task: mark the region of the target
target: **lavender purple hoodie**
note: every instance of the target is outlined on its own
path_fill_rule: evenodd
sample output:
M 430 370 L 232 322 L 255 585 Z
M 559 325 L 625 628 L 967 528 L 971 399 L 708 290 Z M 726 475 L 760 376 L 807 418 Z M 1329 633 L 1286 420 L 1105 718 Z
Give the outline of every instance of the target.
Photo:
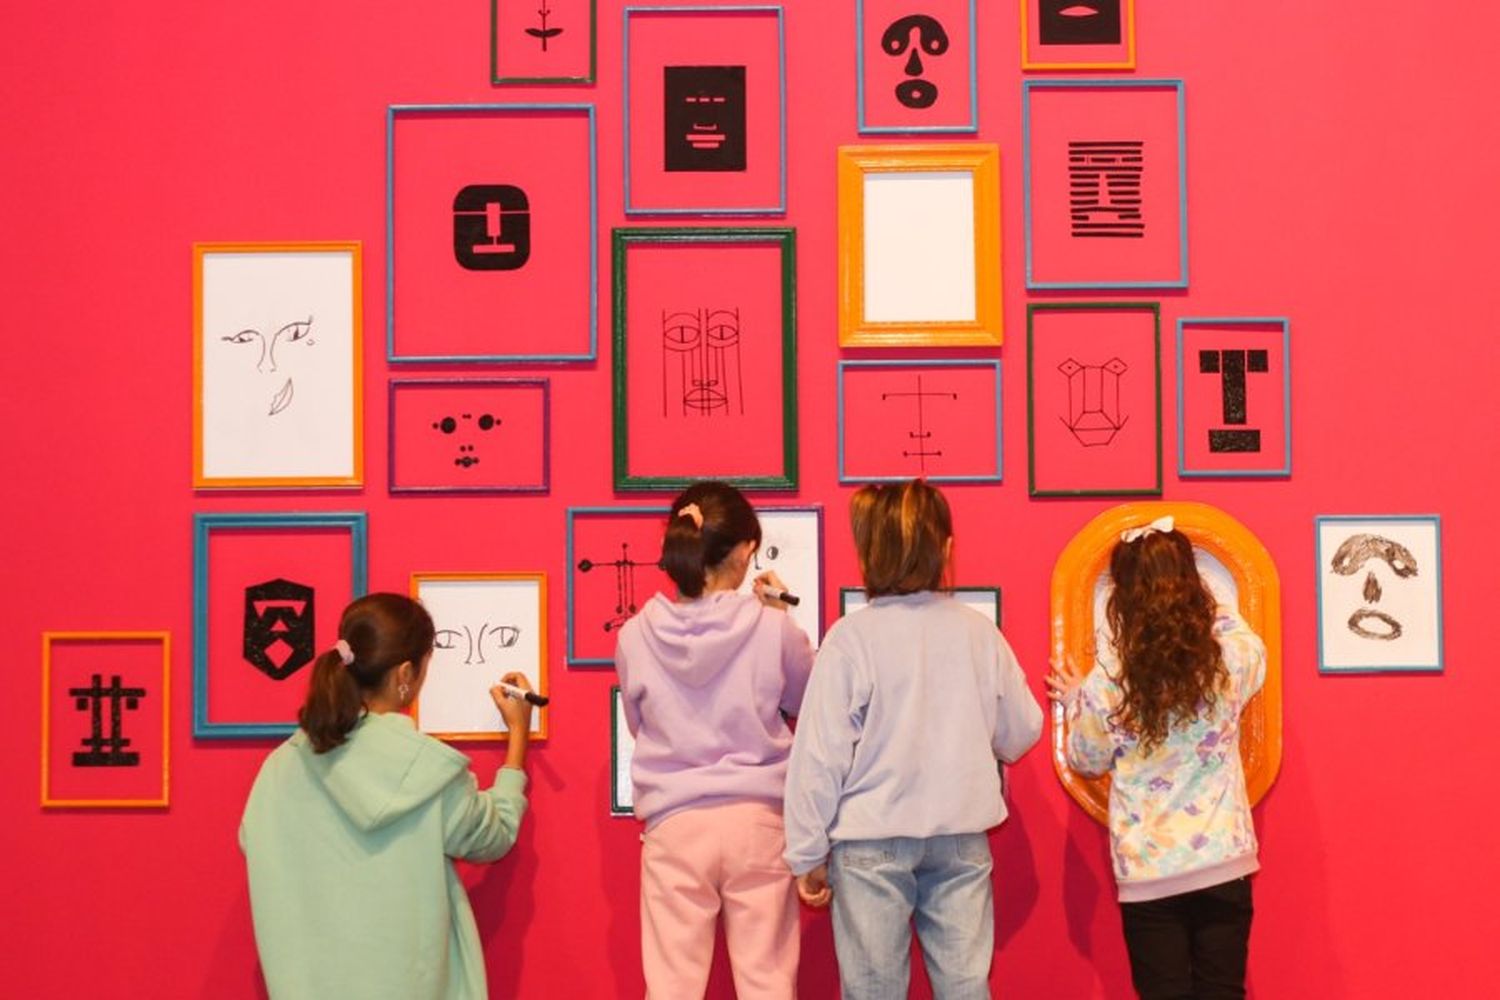
M 748 799 L 781 803 L 793 734 L 781 714 L 798 712 L 814 656 L 808 637 L 783 611 L 766 607 L 750 595 L 723 591 L 679 604 L 658 593 L 620 631 L 615 656 L 627 724 L 636 741 L 631 767 L 636 815 L 650 826 L 678 810 L 725 801 Z

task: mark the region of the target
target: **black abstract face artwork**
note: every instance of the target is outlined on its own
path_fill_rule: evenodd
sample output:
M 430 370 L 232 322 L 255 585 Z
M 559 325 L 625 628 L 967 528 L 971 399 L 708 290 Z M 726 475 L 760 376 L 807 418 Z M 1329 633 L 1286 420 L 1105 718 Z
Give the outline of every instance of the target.
M 1068 385 L 1068 413 L 1059 417 L 1080 444 L 1086 447 L 1109 446 L 1130 418 L 1122 412 L 1121 381 L 1129 366 L 1117 356 L 1099 364 L 1087 364 L 1070 357 L 1058 365 L 1058 371 L 1066 378 Z
M 909 391 L 883 392 L 880 397 L 882 402 L 893 400 L 906 400 L 915 402 L 915 428 L 907 431 L 901 451 L 902 458 L 916 458 L 919 472 L 926 472 L 926 461 L 930 458 L 941 458 L 943 454 L 941 443 L 934 439 L 934 434 L 927 425 L 927 416 L 929 401 L 941 400 L 958 401 L 958 393 L 924 388 L 922 375 L 918 373 L 915 377 L 915 389 Z
M 1339 546 L 1331 560 L 1331 569 L 1338 575 L 1351 577 L 1364 570 L 1367 576 L 1361 593 L 1366 605 L 1356 610 L 1347 621 L 1348 630 L 1361 638 L 1380 641 L 1392 641 L 1403 635 L 1403 625 L 1392 616 L 1374 607 L 1382 598 L 1384 590 L 1375 571 L 1381 562 L 1396 579 L 1408 579 L 1418 575 L 1417 561 L 1411 551 L 1399 543 L 1381 536 L 1361 533 L 1350 536 Z M 1378 564 L 1366 571 L 1365 566 L 1372 561 Z
M 120 675 L 112 675 L 110 685 L 104 686 L 101 674 L 93 674 L 91 686 L 68 689 L 68 695 L 74 699 L 75 710 L 90 712 L 90 735 L 81 739 L 84 750 L 72 753 L 72 764 L 76 767 L 132 767 L 140 764 L 140 753 L 127 749 L 133 741 L 123 734 L 124 712 L 138 710 L 141 700 L 147 693 L 144 687 L 124 687 Z
M 635 594 L 635 571 L 638 567 L 660 565 L 659 559 L 655 562 L 633 559 L 629 553 L 629 542 L 621 542 L 619 558 L 601 562 L 582 557 L 575 566 L 580 573 L 589 573 L 596 569 L 613 568 L 616 591 L 616 601 L 613 614 L 605 620 L 602 626 L 605 632 L 616 631 L 639 610 Z
M 501 419 L 488 413 L 475 414 L 462 413 L 454 415 L 445 415 L 431 423 L 432 429 L 454 440 L 457 450 L 454 460 L 454 465 L 465 469 L 470 468 L 480 463 L 480 458 L 476 453 L 477 439 L 502 425 Z
M 665 66 L 664 71 L 664 148 L 665 170 L 670 172 L 746 171 L 746 68 L 742 66 Z
M 662 356 L 663 370 L 663 417 L 678 409 L 681 416 L 744 413 L 744 397 L 740 350 L 741 336 L 739 309 L 702 308 L 690 311 L 663 312 Z
M 1247 373 L 1265 373 L 1269 371 L 1269 353 L 1265 350 L 1200 350 L 1199 355 L 1199 372 L 1205 374 L 1218 373 L 1220 377 L 1223 422 L 1230 427 L 1208 430 L 1209 451 L 1213 453 L 1258 453 L 1261 449 L 1261 435 L 1259 430 L 1245 427 L 1247 423 Z
M 463 651 L 465 665 L 485 664 L 485 647 L 489 645 L 491 652 L 514 647 L 518 641 L 521 633 L 520 628 L 512 625 L 494 625 L 484 622 L 475 627 L 464 623 L 458 628 L 442 628 L 437 630 L 434 639 L 434 649 L 446 651 Z
M 1119 45 L 1122 37 L 1121 0 L 1039 0 L 1039 40 L 1042 45 Z
M 934 105 L 939 95 L 938 87 L 931 81 L 923 78 L 924 68 L 921 56 L 936 57 L 946 53 L 950 46 L 949 37 L 939 21 L 926 14 L 909 14 L 889 24 L 882 36 L 881 43 L 882 50 L 887 56 L 898 57 L 908 53 L 903 70 L 908 78 L 895 87 L 895 98 L 907 108 L 924 109 Z
M 1068 141 L 1068 168 L 1070 235 L 1075 238 L 1142 239 L 1146 234 L 1142 190 L 1145 160 L 1143 140 L 1099 140 L 1095 141 Z
M 314 633 L 314 590 L 309 586 L 278 578 L 245 588 L 243 657 L 256 668 L 274 680 L 284 680 L 315 658 Z
M 312 337 L 313 318 L 309 315 L 306 320 L 294 320 L 275 329 L 246 328 L 219 338 L 222 342 L 250 347 L 256 358 L 256 370 L 259 376 L 270 379 L 268 415 L 275 416 L 291 405 L 294 395 L 293 377 L 288 370 L 289 353 L 315 344 Z M 281 353 L 278 365 L 278 349 Z
M 531 248 L 529 199 L 522 189 L 513 185 L 498 184 L 494 185 L 470 185 L 462 188 L 454 198 L 453 213 L 454 254 L 458 264 L 467 270 L 488 271 L 516 270 L 524 266 L 530 258 Z

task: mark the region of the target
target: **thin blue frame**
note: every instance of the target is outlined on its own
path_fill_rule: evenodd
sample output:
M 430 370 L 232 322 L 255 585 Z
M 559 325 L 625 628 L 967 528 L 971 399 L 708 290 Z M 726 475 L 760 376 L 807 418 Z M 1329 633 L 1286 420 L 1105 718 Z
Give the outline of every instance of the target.
M 407 379 L 391 379 L 388 384 L 387 460 L 387 488 L 389 494 L 456 494 L 463 495 L 546 494 L 550 492 L 551 452 L 550 380 L 544 378 L 411 378 Z M 398 388 L 423 386 L 525 388 L 540 388 L 542 392 L 542 467 L 540 483 L 496 486 L 399 486 L 396 481 L 396 444 L 395 407 Z
M 1188 288 L 1189 280 L 1188 208 L 1187 201 L 1187 151 L 1185 131 L 1185 85 L 1182 79 L 1027 79 L 1022 82 L 1022 126 L 1025 280 L 1027 290 L 1086 290 L 1179 289 Z M 1033 89 L 1070 90 L 1132 89 L 1157 89 L 1173 88 L 1177 95 L 1180 231 L 1180 279 L 1171 281 L 1130 280 L 1067 282 L 1038 282 L 1033 277 L 1033 227 L 1030 96 Z
M 1000 586 L 985 586 L 976 585 L 947 588 L 942 592 L 956 594 L 962 593 L 969 594 L 992 594 L 994 598 L 997 628 L 1001 628 L 1003 621 L 1002 612 L 1003 608 L 1002 599 L 1002 592 Z M 863 587 L 841 587 L 839 592 L 840 602 L 840 619 L 848 614 L 847 607 L 848 596 L 859 593 L 863 593 Z
M 1314 537 L 1316 581 L 1316 606 L 1318 648 L 1317 655 L 1319 675 L 1399 673 L 1441 674 L 1444 669 L 1443 592 L 1441 518 L 1436 514 L 1407 514 L 1399 515 L 1315 515 Z M 1434 534 L 1434 550 L 1436 554 L 1435 580 L 1437 660 L 1435 664 L 1414 664 L 1344 667 L 1330 667 L 1325 664 L 1323 614 L 1323 577 L 1324 555 L 1322 544 L 1321 531 L 1323 523 L 1377 523 L 1382 522 L 1431 523 Z
M 969 0 L 969 62 L 970 110 L 969 123 L 965 125 L 921 126 L 871 126 L 867 124 L 865 114 L 865 88 L 864 0 L 856 0 L 855 17 L 857 133 L 861 135 L 922 134 L 969 134 L 978 132 L 979 114 L 977 72 L 977 0 Z
M 845 398 L 844 377 L 847 370 L 853 368 L 913 368 L 994 367 L 995 374 L 996 475 L 934 475 L 925 477 L 928 481 L 936 483 L 1003 483 L 1003 406 L 1002 362 L 997 359 L 967 360 L 963 359 L 897 360 L 839 360 L 838 365 L 837 408 L 837 440 L 838 482 L 842 484 L 904 481 L 912 477 L 898 475 L 861 477 L 848 475 L 845 466 Z
M 779 5 L 713 6 L 628 6 L 623 9 L 622 98 L 623 116 L 623 175 L 624 209 L 626 216 L 779 216 L 787 213 L 787 104 L 785 23 L 784 8 Z M 774 206 L 735 206 L 646 207 L 632 204 L 631 168 L 630 61 L 630 27 L 632 14 L 701 14 L 768 13 L 776 13 L 778 34 L 779 129 L 780 140 L 779 203 Z
M 1176 365 L 1178 472 L 1179 478 L 1266 478 L 1287 477 L 1291 476 L 1292 442 L 1290 326 L 1289 319 L 1282 317 L 1179 317 L 1176 323 Z M 1186 461 L 1185 446 L 1186 430 L 1184 420 L 1185 388 L 1184 351 L 1184 332 L 1186 328 L 1196 326 L 1262 327 L 1276 325 L 1282 327 L 1283 373 L 1284 445 L 1285 464 L 1280 469 L 1220 470 L 1188 469 Z
M 575 555 L 574 522 L 578 515 L 591 516 L 666 516 L 670 511 L 670 506 L 586 506 L 566 508 L 565 567 L 565 663 L 571 667 L 613 666 L 613 659 L 580 657 L 575 654 L 575 613 L 574 570 Z
M 387 362 L 394 364 L 421 363 L 510 363 L 555 364 L 596 361 L 598 354 L 598 228 L 597 129 L 595 105 L 588 103 L 502 103 L 498 104 L 420 104 L 388 106 L 386 128 L 386 291 Z M 394 341 L 396 321 L 394 289 L 395 266 L 394 181 L 395 124 L 398 115 L 468 113 L 532 114 L 586 112 L 589 138 L 589 293 L 588 350 L 581 354 L 426 355 L 397 355 Z
M 297 728 L 295 723 L 213 723 L 208 718 L 209 675 L 208 670 L 209 567 L 208 544 L 214 530 L 270 528 L 348 528 L 351 541 L 351 595 L 358 598 L 367 592 L 367 515 L 362 512 L 334 513 L 258 513 L 242 514 L 194 513 L 194 538 L 193 733 L 194 739 L 230 739 L 286 736 Z

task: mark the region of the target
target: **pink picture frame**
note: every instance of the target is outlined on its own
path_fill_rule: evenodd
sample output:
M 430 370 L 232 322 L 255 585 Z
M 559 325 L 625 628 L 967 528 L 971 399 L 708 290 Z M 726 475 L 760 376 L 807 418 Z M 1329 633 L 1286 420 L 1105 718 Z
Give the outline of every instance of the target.
M 391 493 L 448 493 L 471 494 L 546 493 L 550 487 L 550 382 L 546 379 L 392 379 L 389 385 L 389 489 Z

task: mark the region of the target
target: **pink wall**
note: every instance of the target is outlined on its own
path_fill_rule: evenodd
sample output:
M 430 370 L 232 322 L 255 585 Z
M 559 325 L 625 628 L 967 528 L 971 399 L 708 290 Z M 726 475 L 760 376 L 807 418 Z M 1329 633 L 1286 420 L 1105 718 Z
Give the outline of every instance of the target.
M 11 5 L 0 40 L 6 154 L 0 160 L 0 271 L 9 290 L 0 414 L 7 481 L 3 656 L 14 672 L 0 744 L 7 851 L 0 990 L 11 996 L 256 996 L 261 993 L 235 824 L 265 744 L 194 743 L 190 738 L 190 522 L 193 511 L 369 509 L 372 587 L 404 590 L 410 570 L 543 569 L 552 574 L 551 649 L 562 650 L 564 507 L 609 502 L 608 308 L 601 313 L 601 364 L 552 371 L 556 453 L 549 497 L 393 499 L 384 490 L 384 111 L 387 103 L 588 100 L 599 104 L 601 256 L 622 216 L 619 2 L 603 0 L 597 87 L 529 90 L 488 85 L 488 4 L 155 2 Z M 1258 816 L 1263 845 L 1250 975 L 1256 997 L 1478 996 L 1500 874 L 1486 741 L 1500 682 L 1476 630 L 1496 592 L 1489 518 L 1497 408 L 1493 239 L 1500 226 L 1491 70 L 1500 14 L 1488 6 L 1153 0 L 1140 4 L 1140 74 L 1187 80 L 1193 287 L 1164 301 L 1164 345 L 1178 315 L 1287 315 L 1292 318 L 1296 473 L 1288 482 L 1181 482 L 1167 466 L 1166 497 L 1219 504 L 1256 531 L 1281 566 L 1285 631 L 1285 762 Z M 367 487 L 360 494 L 194 495 L 190 487 L 190 244 L 195 240 L 362 239 L 365 250 Z M 496 995 L 599 998 L 639 995 L 636 825 L 607 817 L 609 672 L 569 671 L 554 662 L 551 740 L 532 759 L 533 814 L 514 854 L 471 880 Z M 1004 585 L 1006 629 L 1040 691 L 1051 563 L 1069 537 L 1110 500 L 1029 502 L 1026 495 L 1019 80 L 1014 2 L 981 4 L 981 138 L 1003 148 L 1006 483 L 955 489 L 962 582 Z M 158 812 L 42 812 L 38 807 L 39 632 L 67 628 L 167 628 L 173 633 L 172 808 Z M 788 12 L 790 223 L 798 228 L 803 488 L 796 499 L 828 505 L 828 592 L 854 578 L 835 467 L 835 146 L 855 141 L 852 4 L 792 0 Z M 1102 831 L 1064 796 L 1040 748 L 1015 769 L 1013 817 L 996 836 L 999 946 L 993 981 L 1007 996 L 1124 997 L 1130 994 Z M 1432 511 L 1443 515 L 1448 670 L 1440 677 L 1318 677 L 1315 662 L 1313 515 Z M 804 995 L 833 996 L 835 972 L 827 917 L 806 920 Z M 475 755 L 484 775 L 500 760 L 488 749 Z M 731 995 L 721 968 L 712 995 Z

